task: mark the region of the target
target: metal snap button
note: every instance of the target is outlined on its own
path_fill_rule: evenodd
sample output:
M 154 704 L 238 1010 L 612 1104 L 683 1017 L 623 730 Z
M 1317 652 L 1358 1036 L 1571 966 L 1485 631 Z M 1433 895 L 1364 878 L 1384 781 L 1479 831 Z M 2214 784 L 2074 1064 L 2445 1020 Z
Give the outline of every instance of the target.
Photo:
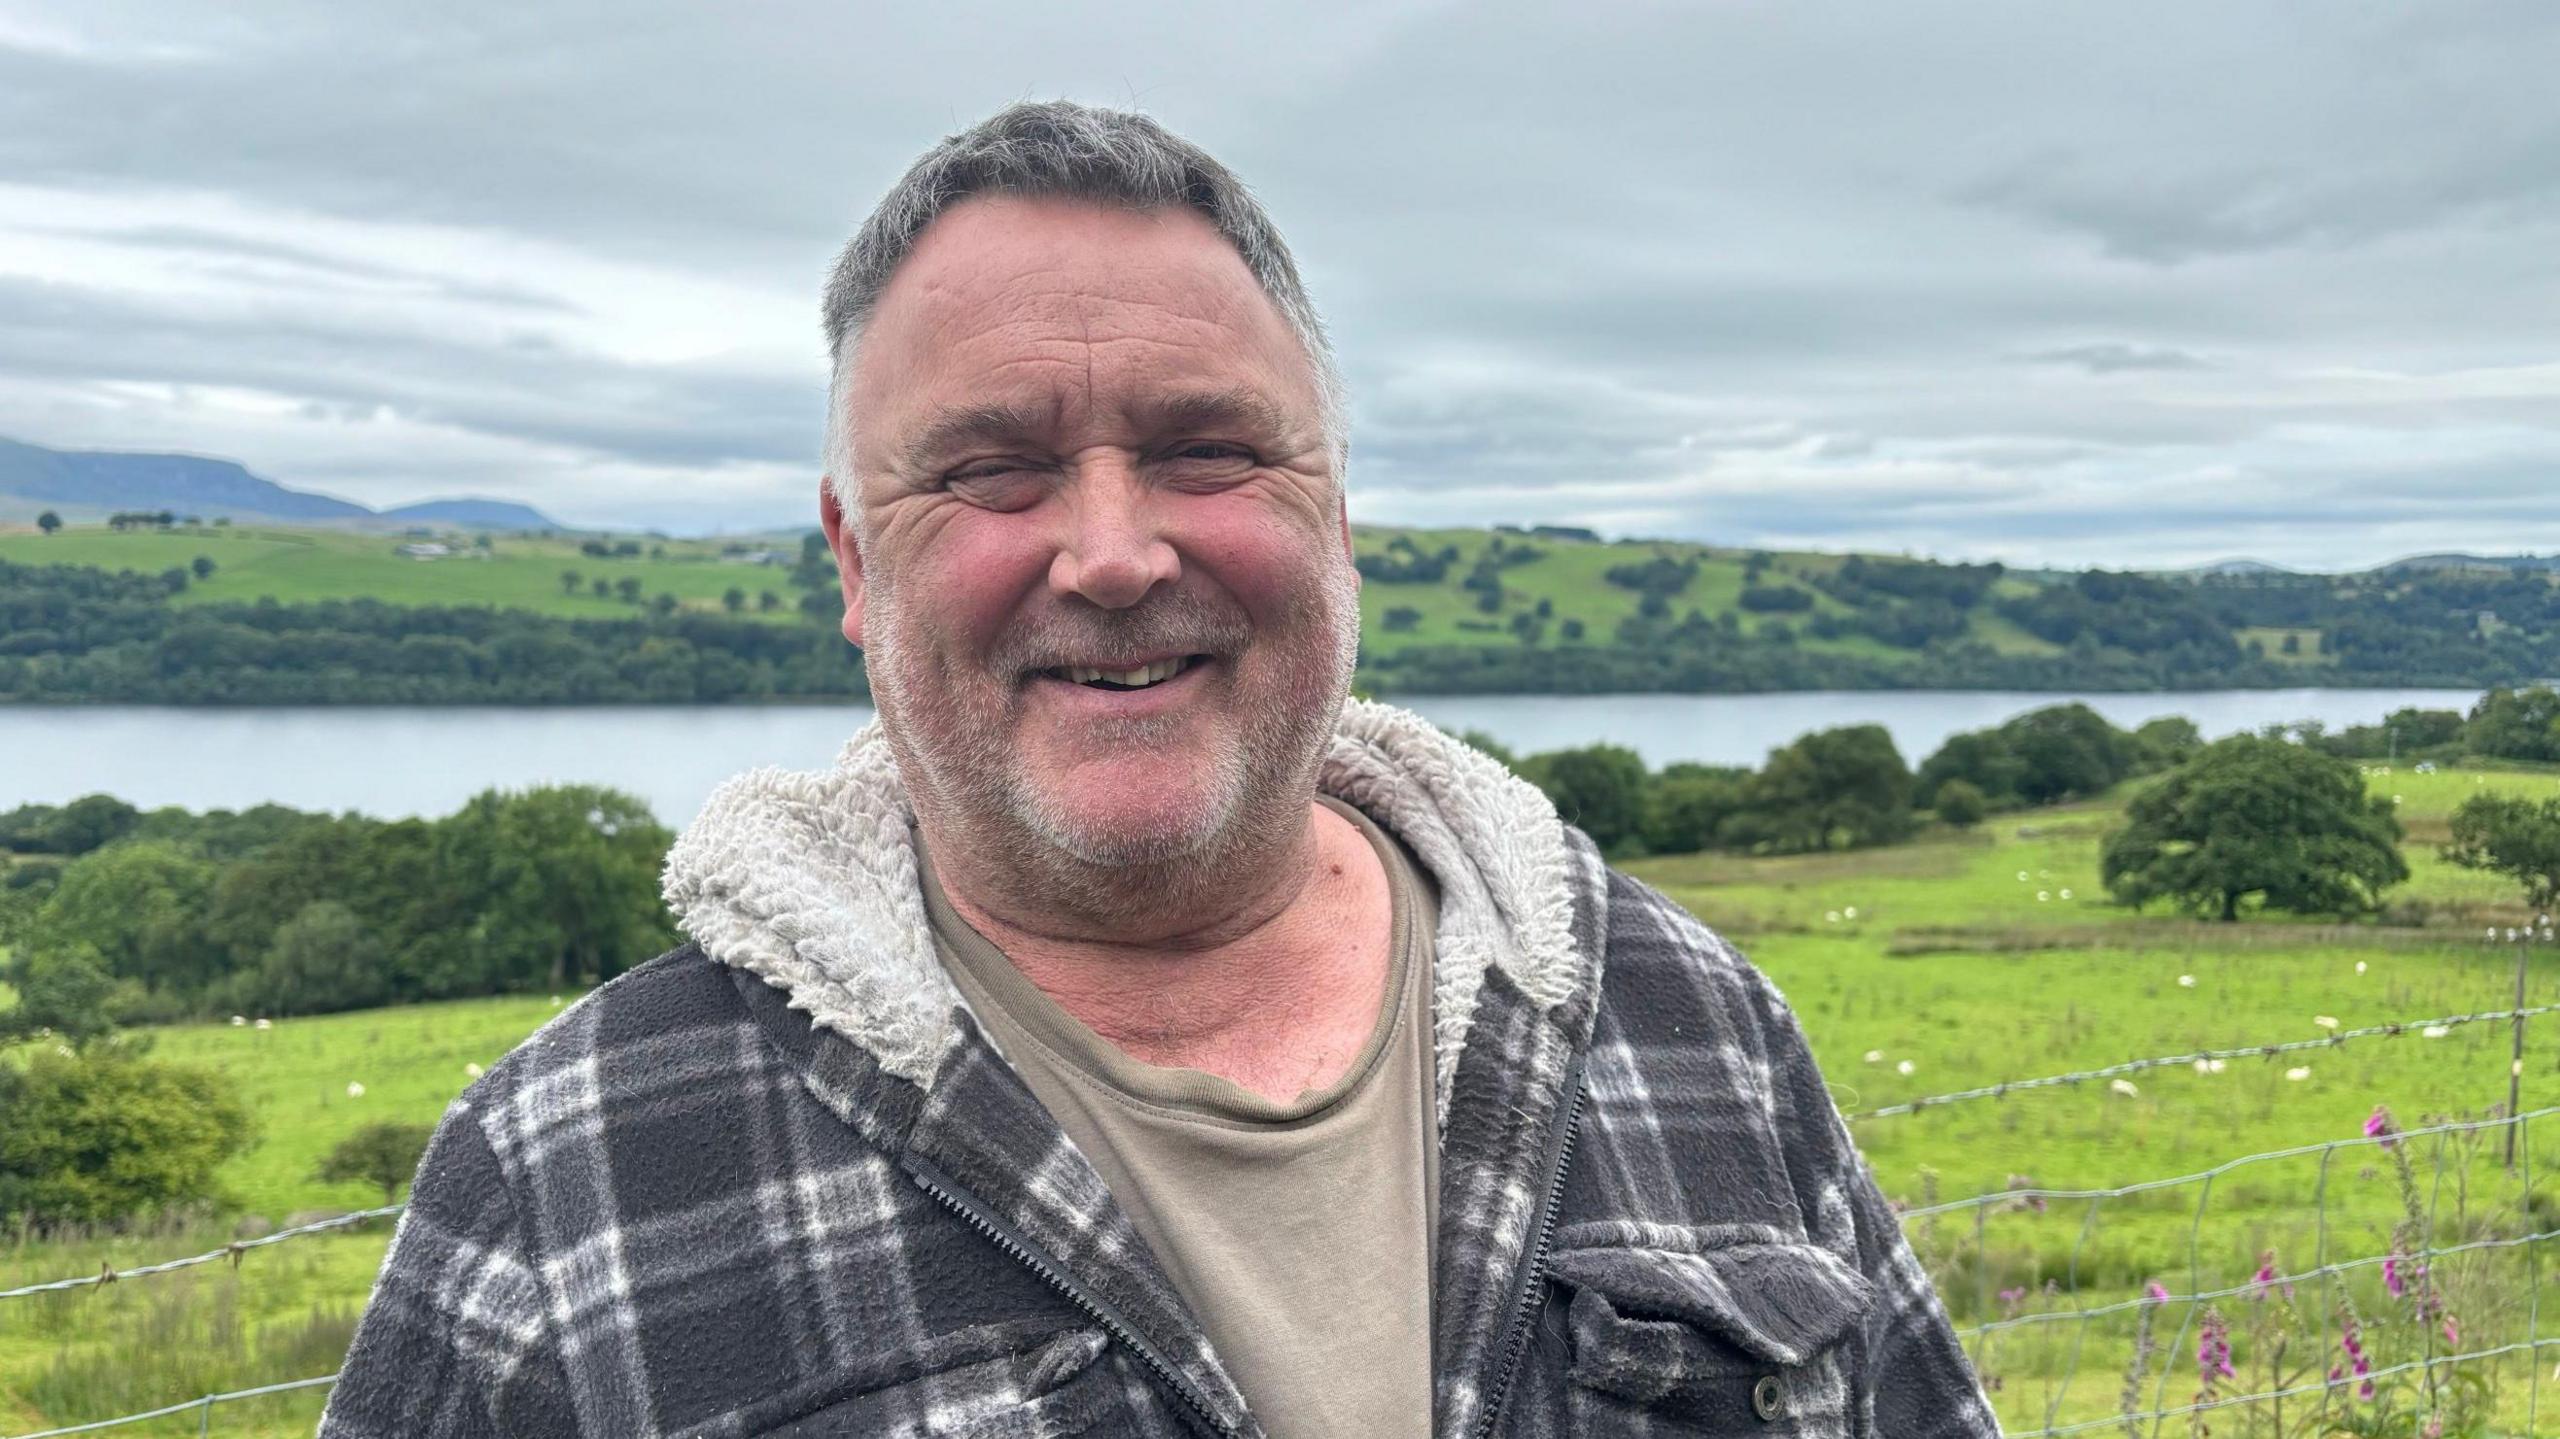
M 1786 1391 L 1782 1379 L 1775 1374 L 1762 1376 L 1755 1384 L 1751 1392 L 1752 1407 L 1758 1418 L 1764 1421 L 1776 1421 L 1786 1414 Z

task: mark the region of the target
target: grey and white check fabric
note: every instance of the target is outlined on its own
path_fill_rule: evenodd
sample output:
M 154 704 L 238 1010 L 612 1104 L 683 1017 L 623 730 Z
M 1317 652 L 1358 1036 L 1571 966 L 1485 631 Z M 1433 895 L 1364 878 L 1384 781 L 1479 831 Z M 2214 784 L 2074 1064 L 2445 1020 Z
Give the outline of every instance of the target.
M 320 1430 L 325 1439 L 401 1436 L 1258 1435 L 1263 1432 L 1170 1281 L 1085 1159 L 957 1007 L 931 1049 L 895 1048 L 791 985 L 688 944 L 594 991 L 475 1082 L 439 1124 Z M 1550 935 L 1530 945 L 1444 933 L 1442 964 L 1477 955 L 1481 974 L 1436 979 L 1444 1109 L 1434 1333 L 1435 1431 L 1442 1435 L 1982 1436 L 1998 1432 L 1944 1314 L 1827 1096 L 1796 1021 L 1768 981 L 1679 906 L 1605 864 L 1581 834 L 1546 817 L 1550 864 L 1527 869 L 1487 834 L 1520 825 L 1464 790 L 1493 782 L 1448 740 L 1398 712 L 1360 706 L 1325 784 L 1412 842 L 1467 922 Z M 770 918 L 788 944 L 809 948 L 807 908 Z M 803 784 L 792 801 L 836 813 L 852 801 Z M 1556 912 L 1533 921 L 1534 884 L 1552 884 Z

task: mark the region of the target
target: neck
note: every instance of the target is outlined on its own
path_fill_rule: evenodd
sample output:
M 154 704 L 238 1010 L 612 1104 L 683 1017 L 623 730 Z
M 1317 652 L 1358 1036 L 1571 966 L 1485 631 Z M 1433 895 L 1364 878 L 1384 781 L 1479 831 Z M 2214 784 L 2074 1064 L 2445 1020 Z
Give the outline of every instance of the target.
M 1281 1102 L 1337 1078 L 1364 1045 L 1376 1019 L 1387 971 L 1387 894 L 1384 872 L 1363 834 L 1333 811 L 1310 802 L 1263 843 L 1198 863 L 1135 867 L 1108 886 L 1119 903 L 1108 903 L 1092 888 L 1041 883 L 1041 867 L 999 864 L 918 812 L 926 848 L 952 909 L 986 937 L 1024 976 L 1080 1022 L 1143 1063 L 1204 1069 Z

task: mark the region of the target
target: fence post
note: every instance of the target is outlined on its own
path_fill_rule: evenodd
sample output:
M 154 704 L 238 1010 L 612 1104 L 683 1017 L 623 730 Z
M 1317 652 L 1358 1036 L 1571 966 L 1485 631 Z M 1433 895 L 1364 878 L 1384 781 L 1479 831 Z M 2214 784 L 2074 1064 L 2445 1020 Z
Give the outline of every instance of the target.
M 2516 1166 L 2517 1132 L 2520 1126 L 2520 1089 L 2525 1037 L 2525 998 L 2527 986 L 2527 962 L 2531 941 L 2529 929 L 2518 943 L 2514 988 L 2516 1015 L 2512 1022 L 2513 1030 L 2510 1075 L 2510 1088 L 2506 1111 L 2510 1117 L 2505 1144 L 2505 1168 L 2512 1172 Z

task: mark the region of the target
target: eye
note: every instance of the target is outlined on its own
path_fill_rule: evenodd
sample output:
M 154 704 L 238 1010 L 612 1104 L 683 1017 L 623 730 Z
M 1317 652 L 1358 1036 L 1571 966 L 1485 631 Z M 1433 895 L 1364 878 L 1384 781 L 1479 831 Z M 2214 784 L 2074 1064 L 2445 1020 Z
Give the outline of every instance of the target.
M 1022 510 L 1037 502 L 1048 491 L 1048 473 L 1018 461 L 1002 460 L 974 463 L 944 477 L 943 487 L 968 504 L 996 511 Z
M 1175 480 L 1202 483 L 1215 483 L 1241 478 L 1259 464 L 1256 455 L 1247 447 L 1229 442 L 1200 440 L 1182 443 L 1166 453 L 1161 463 Z

